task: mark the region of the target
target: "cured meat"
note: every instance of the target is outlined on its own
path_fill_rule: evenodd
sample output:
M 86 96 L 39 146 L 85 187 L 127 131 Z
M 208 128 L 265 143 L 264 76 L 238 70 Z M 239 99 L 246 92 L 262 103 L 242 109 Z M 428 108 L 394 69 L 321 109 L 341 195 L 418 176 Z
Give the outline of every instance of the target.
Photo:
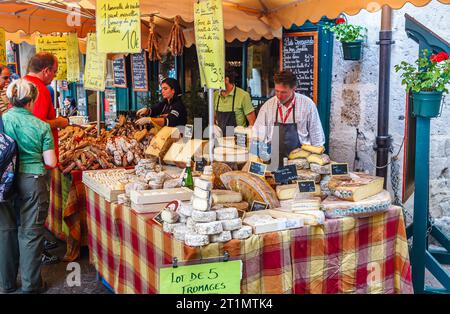
M 240 171 L 231 171 L 233 172 L 228 172 L 221 175 L 221 180 L 225 185 L 227 189 L 242 193 L 242 195 L 244 200 L 250 204 L 254 201 L 263 202 L 269 205 L 270 208 L 276 208 L 280 206 L 279 201 L 274 190 L 264 180 L 257 176 L 252 174 Z

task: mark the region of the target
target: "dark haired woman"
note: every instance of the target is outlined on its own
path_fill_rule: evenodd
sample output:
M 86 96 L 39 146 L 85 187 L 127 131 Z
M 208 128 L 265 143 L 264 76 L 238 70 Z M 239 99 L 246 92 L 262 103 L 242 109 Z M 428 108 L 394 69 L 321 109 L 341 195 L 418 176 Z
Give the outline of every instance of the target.
M 16 278 L 20 267 L 22 286 L 22 293 L 40 293 L 46 288 L 41 276 L 41 254 L 43 250 L 44 230 L 44 224 L 47 216 L 49 204 L 49 190 L 45 175 L 46 171 L 45 166 L 55 167 L 57 163 L 52 133 L 49 124 L 34 116 L 32 112 L 38 92 L 35 85 L 23 79 L 19 79 L 10 84 L 7 90 L 7 95 L 13 107 L 1 117 L 4 127 L 4 133 L 15 140 L 18 148 L 18 162 L 19 168 L 15 183 L 15 190 L 17 195 L 15 199 L 17 212 L 10 202 L 0 202 L 0 292 L 12 292 L 16 290 Z M 20 227 L 16 222 L 20 220 Z
M 151 109 L 145 108 L 138 110 L 137 115 L 140 116 L 144 116 L 148 115 L 150 117 L 143 117 L 136 121 L 136 124 L 141 125 L 153 123 L 160 127 L 165 126 L 175 127 L 181 125 L 185 125 L 187 122 L 187 113 L 186 108 L 181 99 L 181 89 L 177 80 L 172 78 L 165 78 L 161 84 L 161 90 L 163 98 L 163 101 L 151 107 Z

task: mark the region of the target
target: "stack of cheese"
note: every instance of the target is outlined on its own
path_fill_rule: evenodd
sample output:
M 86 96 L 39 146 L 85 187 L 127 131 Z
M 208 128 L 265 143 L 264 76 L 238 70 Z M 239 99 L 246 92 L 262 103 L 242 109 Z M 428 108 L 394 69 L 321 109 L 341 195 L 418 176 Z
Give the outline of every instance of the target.
M 168 218 L 175 218 L 168 221 L 161 217 L 165 222 L 164 227 L 164 231 L 173 233 L 175 238 L 190 246 L 202 246 L 211 243 L 222 242 L 226 242 L 232 239 L 244 239 L 249 237 L 252 233 L 251 227 L 242 227 L 242 221 L 238 215 L 238 209 L 231 207 L 221 207 L 213 208 L 212 204 L 213 202 L 212 191 L 213 185 L 211 181 L 200 178 L 195 178 L 194 185 L 194 194 L 190 205 L 180 207 L 178 216 L 167 214 Z M 205 167 L 205 173 L 212 172 L 211 166 Z M 236 198 L 233 200 L 240 200 Z
M 236 145 L 236 141 L 234 136 L 223 137 L 217 138 L 217 142 L 218 146 L 214 150 L 214 161 L 237 163 L 246 163 L 249 159 L 249 149 L 251 138 L 251 128 L 237 127 L 234 129 L 234 133 L 245 134 L 247 138 L 247 147 L 240 146 Z M 209 154 L 204 154 L 205 159 L 209 160 Z

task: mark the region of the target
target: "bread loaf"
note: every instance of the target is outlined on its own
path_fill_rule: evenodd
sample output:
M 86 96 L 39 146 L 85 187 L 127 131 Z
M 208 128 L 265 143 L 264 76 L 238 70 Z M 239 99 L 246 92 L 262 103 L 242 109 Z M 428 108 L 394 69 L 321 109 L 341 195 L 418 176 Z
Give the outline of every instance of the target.
M 311 154 L 307 159 L 310 164 L 313 163 L 315 163 L 321 166 L 328 164 L 332 161 L 331 160 L 329 156 L 325 154 L 317 155 L 319 154 Z
M 289 160 L 293 160 L 301 158 L 306 159 L 310 154 L 311 156 L 311 152 L 306 151 L 301 149 L 302 148 L 297 148 L 290 153 L 288 157 Z
M 321 146 L 314 146 L 306 144 L 303 144 L 301 148 L 306 151 L 316 154 L 323 154 L 324 150 L 325 152 L 325 147 Z

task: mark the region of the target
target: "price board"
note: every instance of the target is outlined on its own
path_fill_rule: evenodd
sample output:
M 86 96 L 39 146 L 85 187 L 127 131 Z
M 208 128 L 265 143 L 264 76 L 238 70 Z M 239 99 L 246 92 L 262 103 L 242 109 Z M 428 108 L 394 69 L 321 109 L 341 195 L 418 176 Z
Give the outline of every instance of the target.
M 251 162 L 250 165 L 248 172 L 256 175 L 264 178 L 267 166 L 267 165 L 261 163 L 255 162 Z
M 4 65 L 7 63 L 6 54 L 6 39 L 5 32 L 1 27 L 0 29 L 0 64 Z
M 347 175 L 348 173 L 348 164 L 346 163 L 333 163 L 330 165 L 331 169 L 331 174 L 332 176 Z
M 127 86 L 126 65 L 125 59 L 124 57 L 113 60 L 113 86 L 115 87 L 126 88 Z
M 145 51 L 140 52 L 142 53 L 132 54 L 131 57 L 132 81 L 132 86 L 134 91 L 141 92 L 148 92 L 148 78 L 147 55 Z
M 256 201 L 253 201 L 250 211 L 254 211 L 265 210 L 269 208 L 269 205 L 265 203 Z
M 88 36 L 87 44 L 86 61 L 84 77 L 84 87 L 88 90 L 101 91 L 105 91 L 106 71 L 106 54 L 104 53 L 98 52 L 97 47 L 96 34 L 91 32 Z
M 248 134 L 244 133 L 235 133 L 235 141 L 236 145 L 242 147 L 247 148 L 248 144 Z
M 315 181 L 313 180 L 303 180 L 305 181 L 300 181 L 296 182 L 298 183 L 299 192 L 302 193 L 314 193 L 316 192 L 316 188 Z
M 296 165 L 287 165 L 289 166 L 282 167 L 274 172 L 274 174 L 275 180 L 277 184 L 286 184 L 290 182 L 290 181 L 297 180 L 298 176 Z
M 47 36 L 45 37 L 38 37 L 36 40 L 36 53 L 43 52 L 47 52 L 51 53 L 57 57 L 58 61 L 58 71 L 55 78 L 57 80 L 67 80 L 67 36 Z

